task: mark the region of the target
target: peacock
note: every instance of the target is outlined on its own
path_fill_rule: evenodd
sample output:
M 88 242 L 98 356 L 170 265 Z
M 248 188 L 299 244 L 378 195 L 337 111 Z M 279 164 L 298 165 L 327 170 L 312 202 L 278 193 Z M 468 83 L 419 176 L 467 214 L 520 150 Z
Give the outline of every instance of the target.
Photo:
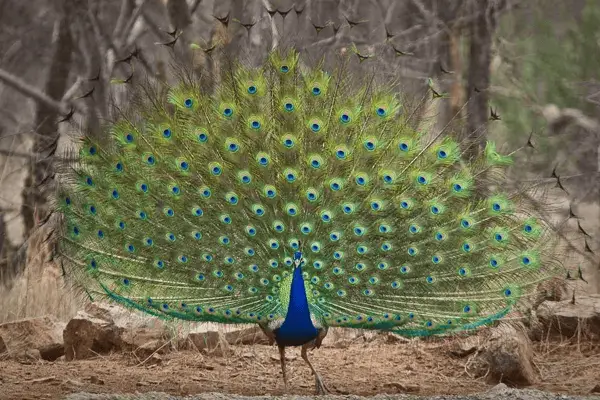
M 105 128 L 106 135 L 83 134 L 74 160 L 67 164 L 56 195 L 56 208 L 62 216 L 60 248 L 65 270 L 91 297 L 108 299 L 161 318 L 234 324 L 257 324 L 279 349 L 284 383 L 287 387 L 285 348 L 301 345 L 301 355 L 314 374 L 317 394 L 329 390 L 308 357 L 308 350 L 320 347 L 330 326 L 387 331 L 409 337 L 451 334 L 490 324 L 517 310 L 535 291 L 539 283 L 557 274 L 561 267 L 552 250 L 555 237 L 551 226 L 523 201 L 520 191 L 509 192 L 505 184 L 507 168 L 513 163 L 512 154 L 502 154 L 491 141 L 475 156 L 468 156 L 473 143 L 444 131 L 416 129 L 411 122 L 414 114 L 397 93 L 396 86 L 353 73 L 346 56 L 328 71 L 321 63 L 309 68 L 295 49 L 274 49 L 259 67 L 233 62 L 209 91 L 204 78 L 184 73 L 173 83 L 134 82 L 132 99 Z

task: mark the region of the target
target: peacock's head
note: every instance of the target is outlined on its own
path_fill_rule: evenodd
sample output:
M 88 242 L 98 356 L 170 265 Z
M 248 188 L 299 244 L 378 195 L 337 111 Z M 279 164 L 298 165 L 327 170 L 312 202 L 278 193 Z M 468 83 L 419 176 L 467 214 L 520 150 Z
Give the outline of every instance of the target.
M 302 252 L 300 251 L 296 251 L 294 254 L 294 262 L 295 268 L 301 267 L 305 262 L 306 261 L 302 256 Z

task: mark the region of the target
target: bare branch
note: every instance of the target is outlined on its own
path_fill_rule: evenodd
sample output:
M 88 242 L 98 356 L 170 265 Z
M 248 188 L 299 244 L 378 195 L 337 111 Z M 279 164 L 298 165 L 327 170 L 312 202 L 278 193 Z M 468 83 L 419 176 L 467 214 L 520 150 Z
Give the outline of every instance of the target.
M 68 89 L 64 95 L 62 100 L 63 102 L 70 101 L 75 95 L 75 94 L 79 89 L 80 88 L 83 81 L 81 77 L 79 75 L 76 80 L 72 86 Z
M 450 29 L 445 22 L 440 19 L 432 12 L 428 10 L 421 0 L 412 0 L 411 1 L 418 9 L 425 19 L 429 22 L 434 26 L 444 31 L 450 35 Z
M 19 78 L 0 68 L 0 81 L 4 82 L 8 86 L 29 97 L 43 104 L 54 111 L 60 114 L 64 114 L 68 113 L 70 108 L 67 104 L 60 102 L 54 100 L 38 89 L 28 84 Z
M 203 0 L 194 0 L 190 7 L 190 14 L 194 14 L 196 11 L 198 7 L 202 1 Z
M 120 43 L 128 43 L 132 42 L 127 40 L 132 31 L 134 26 L 138 19 L 142 14 L 144 6 L 147 2 L 147 0 L 141 0 L 140 5 L 136 8 L 122 34 L 121 33 Z
M 132 12 L 133 7 L 132 0 L 122 0 L 120 12 L 117 21 L 115 28 L 113 32 L 113 38 L 117 39 L 123 37 L 122 34 L 126 26 L 128 20 L 129 22 L 129 16 Z
M 161 40 L 165 39 L 164 38 L 163 32 L 161 30 L 158 25 L 148 14 L 145 9 L 143 10 L 142 11 L 142 16 L 146 24 L 157 38 Z
M 269 17 L 271 25 L 272 39 L 271 50 L 273 50 L 278 47 L 279 41 L 279 34 L 276 22 L 274 18 L 274 16 L 269 16 Z M 271 9 L 271 5 L 270 5 L 268 0 L 262 0 L 263 5 L 267 10 Z

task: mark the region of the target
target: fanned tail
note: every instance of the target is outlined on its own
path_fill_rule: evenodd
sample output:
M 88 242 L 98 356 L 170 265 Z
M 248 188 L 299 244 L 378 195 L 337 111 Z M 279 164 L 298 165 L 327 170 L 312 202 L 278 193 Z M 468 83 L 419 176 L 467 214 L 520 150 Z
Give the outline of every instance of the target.
M 463 157 L 470 142 L 454 140 L 450 132 L 418 132 L 412 125 L 412 111 L 399 101 L 393 84 L 386 86 L 371 79 L 357 85 L 346 58 L 328 73 L 321 66 L 303 69 L 297 52 L 277 51 L 258 69 L 235 64 L 225 70 L 215 93 L 204 93 L 201 79 L 182 79 L 177 85 L 139 86 L 128 109 L 107 127 L 111 136 L 100 140 L 84 136 L 78 163 L 71 166 L 58 197 L 58 208 L 65 216 L 62 250 L 67 264 L 78 282 L 88 290 L 153 315 L 190 320 L 234 323 L 263 321 L 286 317 L 292 266 L 291 252 L 302 250 L 308 264 L 303 271 L 311 313 L 324 325 L 393 330 L 404 335 L 429 335 L 475 328 L 503 317 L 534 292 L 537 284 L 562 270 L 553 255 L 554 234 L 547 224 L 515 194 L 503 191 L 504 171 L 512 162 L 510 156 L 499 154 L 491 141 L 480 156 L 470 161 Z

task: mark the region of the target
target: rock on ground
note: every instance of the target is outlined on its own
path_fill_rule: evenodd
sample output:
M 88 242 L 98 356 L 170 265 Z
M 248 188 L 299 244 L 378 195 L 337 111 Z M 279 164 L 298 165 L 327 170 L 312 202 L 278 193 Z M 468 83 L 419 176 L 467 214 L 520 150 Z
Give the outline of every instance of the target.
M 546 301 L 541 304 L 537 311 L 537 318 L 544 326 L 547 332 L 552 336 L 573 337 L 579 335 L 600 341 L 600 295 L 589 295 L 587 296 L 577 296 L 574 305 L 570 299 L 558 302 L 550 301 Z
M 1 357 L 7 353 L 7 348 L 5 343 L 1 335 L 0 337 L 0 357 Z
M 0 353 L 2 353 L 2 341 L 4 344 L 5 350 L 9 357 L 14 358 L 31 358 L 32 354 L 39 354 L 39 357 L 45 360 L 52 361 L 56 360 L 64 354 L 62 335 L 63 324 L 50 317 L 41 317 L 21 320 L 0 324 L 0 336 L 3 340 L 0 341 Z
M 77 316 L 70 320 L 63 332 L 63 336 L 65 352 L 65 359 L 69 361 L 77 359 L 84 359 L 94 357 L 98 354 L 105 354 L 114 351 L 121 351 L 122 343 L 121 335 L 123 330 L 116 326 L 112 320 L 101 319 L 80 310 Z
M 482 331 L 479 335 L 470 336 L 454 343 L 449 350 L 449 355 L 460 358 L 469 357 L 464 369 L 473 371 L 474 377 L 486 377 L 487 382 L 491 384 L 505 383 L 513 387 L 528 386 L 535 383 L 536 375 L 532 365 L 533 357 L 533 351 L 532 344 L 523 325 L 503 322 L 497 327 Z

